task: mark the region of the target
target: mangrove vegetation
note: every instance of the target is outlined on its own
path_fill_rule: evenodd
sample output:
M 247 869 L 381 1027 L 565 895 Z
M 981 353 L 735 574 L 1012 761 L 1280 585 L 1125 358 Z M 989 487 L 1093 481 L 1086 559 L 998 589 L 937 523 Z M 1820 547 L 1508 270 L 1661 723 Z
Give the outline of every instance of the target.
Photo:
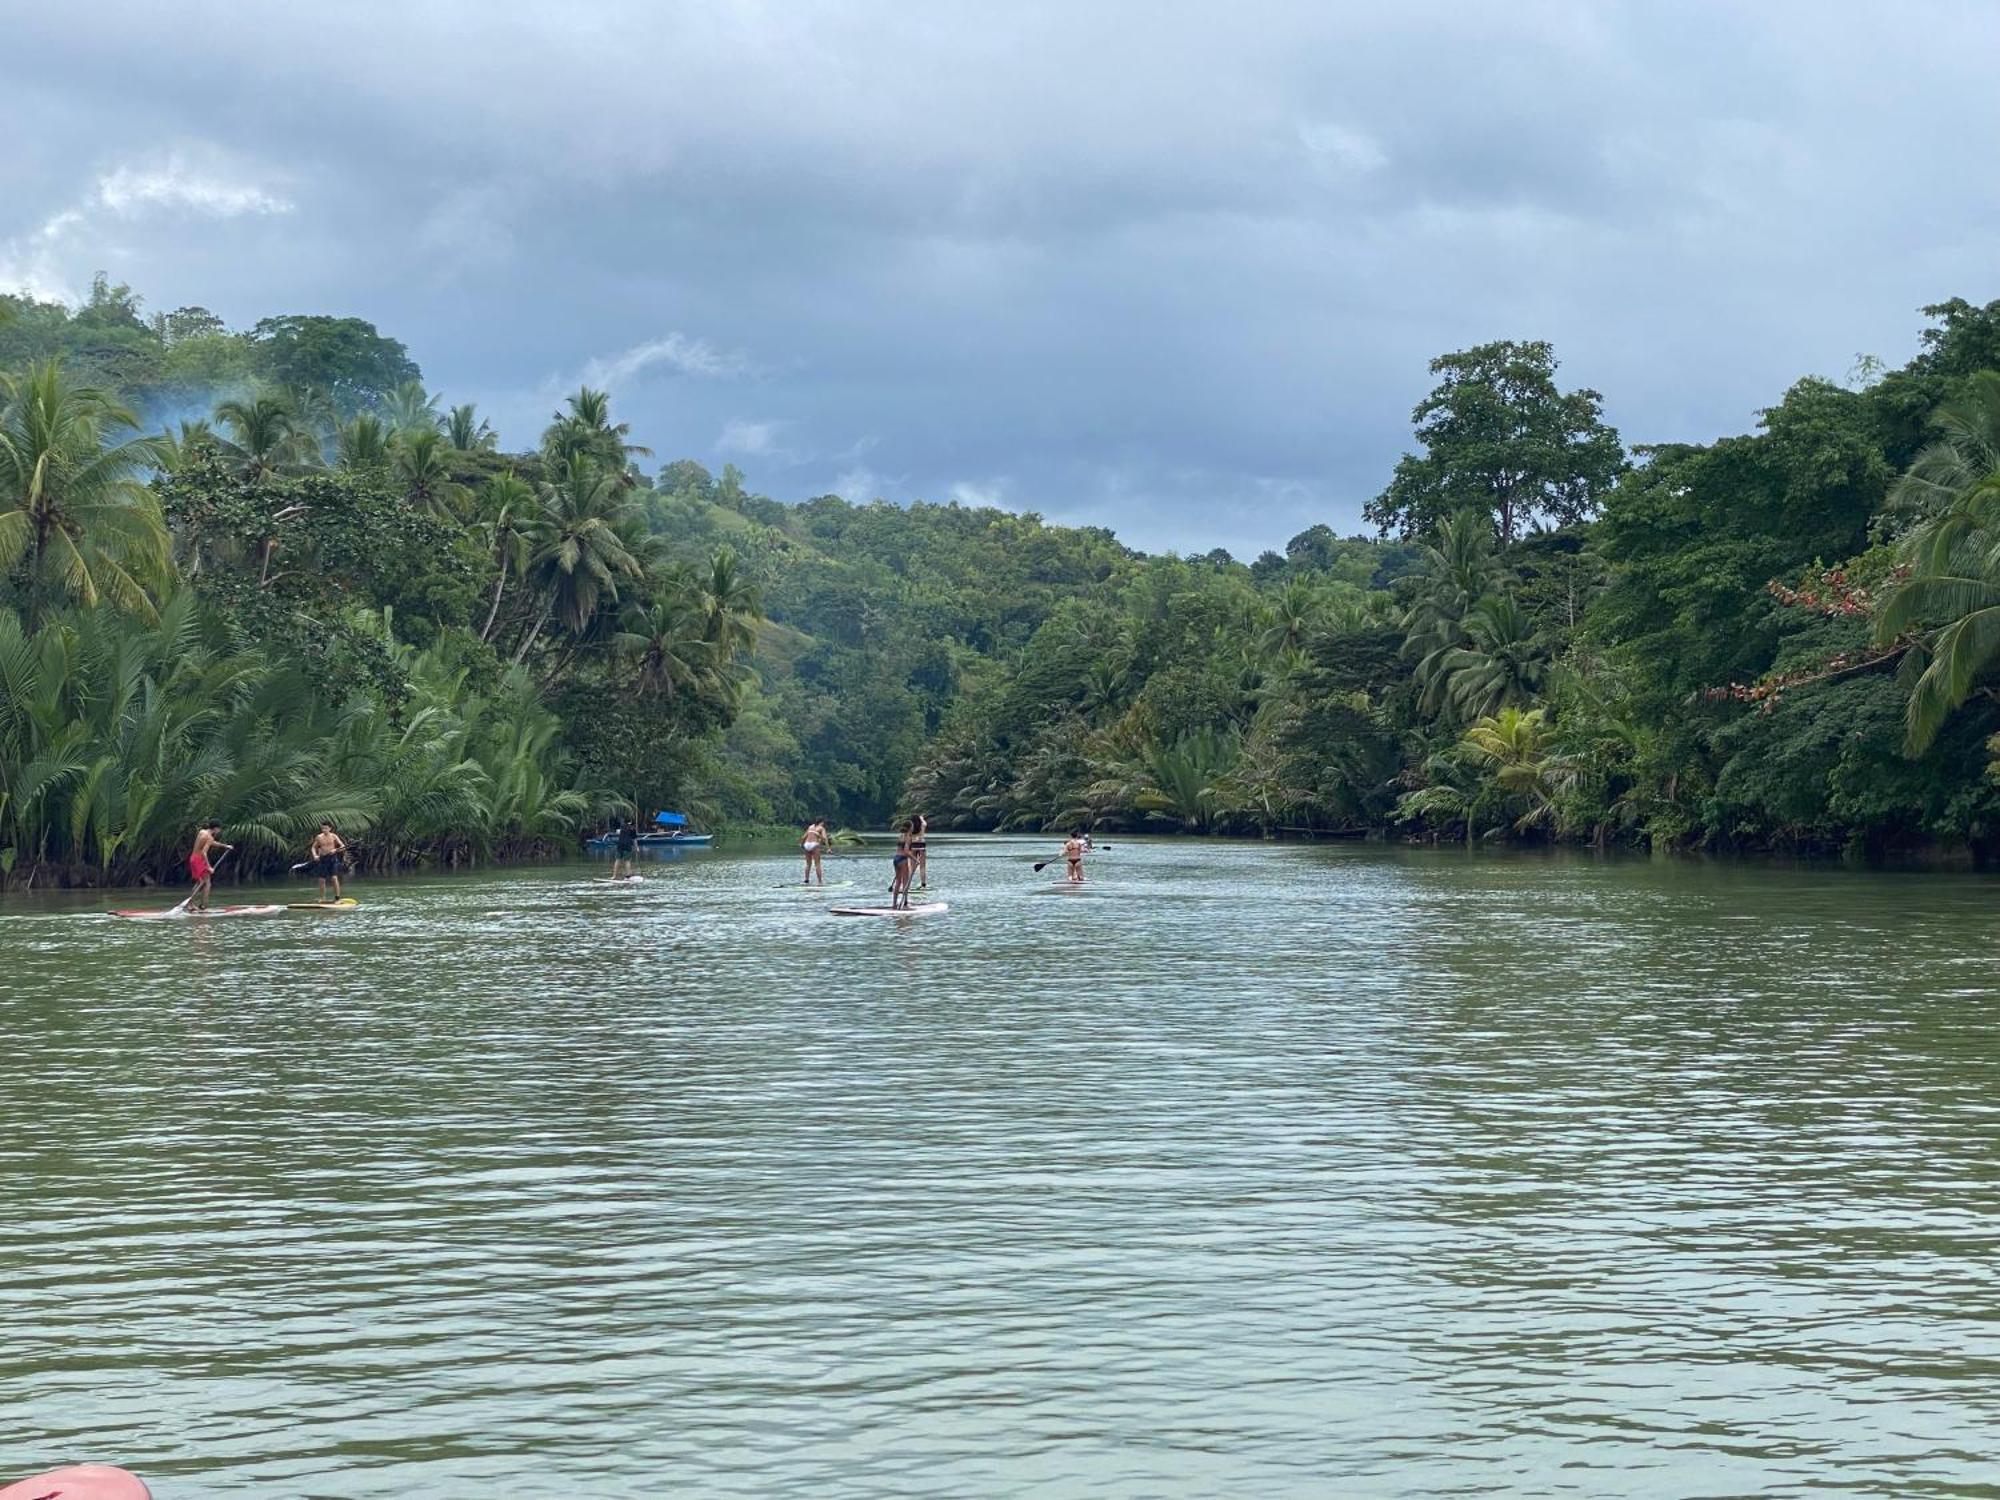
M 100 281 L 80 307 L 0 297 L 0 871 L 11 886 L 176 879 L 195 819 L 224 819 L 246 874 L 283 869 L 320 818 L 333 818 L 374 868 L 555 854 L 607 816 L 676 805 L 727 831 L 826 819 L 861 826 L 922 809 L 938 827 L 1323 834 L 1812 851 L 2000 847 L 2000 303 L 1931 306 L 1914 360 L 1799 380 L 1741 433 L 1703 444 L 1627 444 L 1591 390 L 1564 388 L 1550 345 L 1504 341 L 1440 356 L 1407 454 L 1364 508 L 1372 536 L 1314 526 L 1260 557 L 1141 555 L 1105 532 L 977 506 L 774 500 L 686 459 L 655 464 L 599 389 L 571 392 L 531 449 L 507 452 L 481 412 L 429 389 L 406 348 L 359 319 L 295 314 L 234 330 L 200 307 L 149 315 L 131 290 Z

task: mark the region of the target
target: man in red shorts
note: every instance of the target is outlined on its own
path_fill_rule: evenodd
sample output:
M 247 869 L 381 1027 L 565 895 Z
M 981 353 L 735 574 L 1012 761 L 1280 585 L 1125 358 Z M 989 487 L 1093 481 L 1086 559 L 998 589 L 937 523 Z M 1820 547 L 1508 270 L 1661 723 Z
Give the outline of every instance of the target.
M 194 889 L 189 899 L 197 910 L 208 909 L 214 865 L 211 853 L 217 858 L 234 847 L 219 840 L 220 821 L 212 821 L 198 830 L 189 862 L 189 870 L 194 882 Z

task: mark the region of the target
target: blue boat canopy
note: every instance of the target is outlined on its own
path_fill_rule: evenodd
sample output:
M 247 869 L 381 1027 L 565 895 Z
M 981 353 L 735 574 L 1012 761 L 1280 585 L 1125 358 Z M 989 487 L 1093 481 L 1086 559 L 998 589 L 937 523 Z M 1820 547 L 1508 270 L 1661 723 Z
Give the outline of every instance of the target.
M 656 825 L 671 828 L 684 827 L 688 821 L 685 815 L 677 812 L 660 811 L 656 815 L 654 821 Z

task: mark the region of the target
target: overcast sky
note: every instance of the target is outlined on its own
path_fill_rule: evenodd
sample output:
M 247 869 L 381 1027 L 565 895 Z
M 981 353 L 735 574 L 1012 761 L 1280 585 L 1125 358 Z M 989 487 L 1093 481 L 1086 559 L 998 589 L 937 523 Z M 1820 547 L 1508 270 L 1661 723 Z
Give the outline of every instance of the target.
M 75 297 L 101 267 L 161 309 L 199 302 L 240 326 L 281 311 L 361 315 L 404 341 L 447 401 L 477 400 L 512 446 L 530 444 L 565 389 L 600 383 L 657 456 L 736 464 L 767 494 L 979 500 L 1112 527 L 1137 546 L 1254 553 L 1319 520 L 1349 532 L 1403 449 L 1433 354 L 1500 337 L 1552 339 L 1567 383 L 1596 387 L 1628 442 L 1741 432 L 1799 374 L 1845 375 L 1859 351 L 1907 359 L 1928 301 L 2000 297 L 2000 8 L 1989 0 L 1664 3 L 1009 0 L 749 3 L 151 4 L 18 10 L 0 61 L 0 286 Z

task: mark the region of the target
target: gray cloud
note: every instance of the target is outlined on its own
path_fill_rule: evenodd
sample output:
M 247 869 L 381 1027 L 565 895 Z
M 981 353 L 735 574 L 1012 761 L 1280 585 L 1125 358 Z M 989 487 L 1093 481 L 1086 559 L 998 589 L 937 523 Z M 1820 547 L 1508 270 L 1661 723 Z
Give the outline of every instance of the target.
M 696 7 L 345 4 L 296 14 L 113 1 L 84 30 L 52 10 L 16 17 L 0 70 L 0 278 L 79 290 L 100 266 L 165 305 L 198 300 L 243 323 L 276 311 L 352 311 L 407 340 L 435 387 L 490 408 L 509 442 L 529 442 L 568 379 L 613 379 L 621 414 L 659 455 L 740 462 L 769 493 L 985 499 L 1115 528 L 1142 545 L 1255 552 L 1318 520 L 1350 528 L 1403 447 L 1431 354 L 1492 337 L 1547 337 L 1633 441 L 1739 431 L 1799 373 L 1841 373 L 1860 349 L 1900 359 L 1914 346 L 1918 305 L 1947 296 L 1992 297 L 1996 205 L 1986 165 L 2000 113 L 1986 81 L 2000 16 L 1984 3 L 1614 6 L 1552 0 L 1372 4 L 741 3 Z

